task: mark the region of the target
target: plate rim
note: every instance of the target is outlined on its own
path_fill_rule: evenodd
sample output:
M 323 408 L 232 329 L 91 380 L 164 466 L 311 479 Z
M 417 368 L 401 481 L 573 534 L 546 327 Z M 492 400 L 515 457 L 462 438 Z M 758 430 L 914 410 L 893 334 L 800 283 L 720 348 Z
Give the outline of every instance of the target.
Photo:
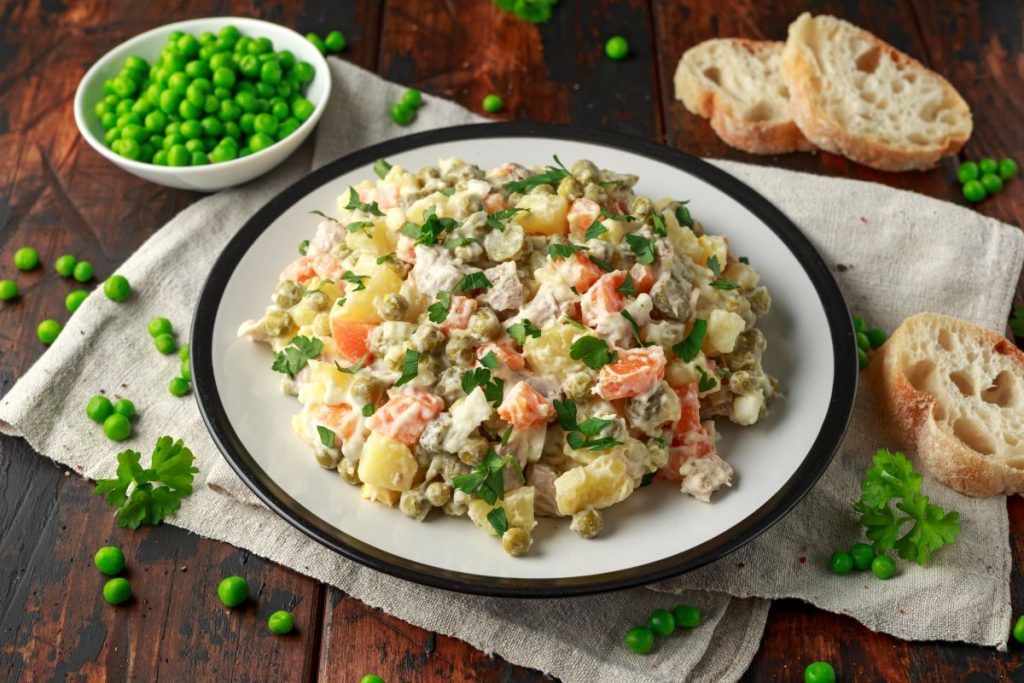
M 814 486 L 833 459 L 851 420 L 858 381 L 856 345 L 850 313 L 838 285 L 823 258 L 796 225 L 767 199 L 734 176 L 697 157 L 646 139 L 609 131 L 545 123 L 501 122 L 468 124 L 431 130 L 387 140 L 349 153 L 300 178 L 265 204 L 234 234 L 215 261 L 203 285 L 192 322 L 191 356 L 194 391 L 202 418 L 221 455 L 253 493 L 276 514 L 315 541 L 345 557 L 385 574 L 431 587 L 493 597 L 546 598 L 593 594 L 643 585 L 692 571 L 730 554 L 769 529 L 793 509 Z M 611 572 L 559 578 L 508 578 L 447 570 L 389 553 L 351 536 L 312 513 L 277 485 L 248 452 L 228 419 L 216 387 L 213 366 L 213 328 L 226 286 L 238 263 L 273 221 L 303 196 L 344 173 L 382 158 L 423 146 L 491 137 L 528 137 L 588 143 L 622 150 L 663 162 L 718 189 L 752 213 L 777 236 L 801 264 L 821 302 L 829 328 L 834 360 L 832 396 L 818 433 L 799 466 L 774 495 L 743 520 L 697 546 L 653 562 Z

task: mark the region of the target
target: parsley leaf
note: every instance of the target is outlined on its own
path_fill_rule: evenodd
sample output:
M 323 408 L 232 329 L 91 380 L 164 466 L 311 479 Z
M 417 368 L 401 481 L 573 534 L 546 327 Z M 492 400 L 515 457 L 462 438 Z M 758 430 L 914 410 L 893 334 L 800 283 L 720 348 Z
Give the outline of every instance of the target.
M 667 237 L 667 229 L 663 219 L 660 213 L 656 212 L 651 214 L 651 218 L 654 232 L 661 237 Z
M 494 2 L 500 9 L 514 14 L 525 20 L 535 24 L 547 22 L 550 18 L 552 11 L 559 0 L 494 0 Z
M 328 428 L 321 425 L 316 426 L 321 443 L 327 448 L 334 448 L 336 436 L 335 432 Z
M 509 440 L 513 430 L 513 426 L 509 424 L 509 426 L 503 433 L 501 437 L 500 444 L 502 446 L 506 446 Z
M 444 246 L 450 249 L 454 249 L 458 247 L 466 246 L 470 244 L 478 242 L 476 238 L 468 236 L 461 236 L 452 238 L 447 241 Z
M 703 319 L 696 319 L 689 335 L 671 348 L 676 356 L 685 362 L 690 362 L 699 354 L 707 331 L 707 321 Z
M 489 227 L 500 232 L 504 232 L 505 226 L 500 222 L 510 219 L 516 214 L 522 212 L 529 212 L 529 209 L 521 208 L 509 208 L 497 212 L 488 216 L 486 222 Z
M 596 370 L 614 361 L 615 354 L 609 350 L 607 341 L 589 335 L 581 337 L 574 342 L 570 349 L 570 358 L 581 361 L 590 368 Z
M 476 466 L 469 473 L 453 477 L 452 482 L 453 487 L 468 494 L 475 494 L 481 499 L 493 506 L 497 500 L 504 499 L 504 481 L 502 473 L 505 466 L 514 460 L 512 454 L 503 459 L 492 449 L 486 455 L 483 462 Z
M 320 280 L 317 286 L 313 288 L 307 289 L 302 293 L 301 297 L 304 298 L 321 291 L 324 286 L 329 284 L 333 284 L 333 281 L 329 279 Z
M 738 258 L 739 262 L 744 264 L 749 265 L 749 258 L 745 256 L 741 256 Z
M 349 210 L 359 210 L 377 216 L 383 216 L 384 214 L 380 209 L 377 202 L 366 203 L 360 202 L 358 193 L 351 185 L 349 188 L 349 198 L 345 208 Z
M 388 161 L 382 158 L 376 161 L 373 166 L 373 171 L 380 179 L 384 179 L 387 174 L 393 166 Z
M 612 424 L 613 420 L 595 417 L 591 417 L 579 424 L 579 430 L 584 436 L 591 437 L 596 436 L 609 425 Z
M 712 271 L 713 275 L 717 278 L 721 276 L 721 269 L 719 261 L 717 255 L 711 255 L 706 261 L 706 266 Z
M 304 240 L 299 243 L 298 247 L 298 251 L 303 257 L 307 254 L 310 243 L 310 240 Z
M 622 293 L 625 296 L 636 296 L 636 289 L 635 282 L 631 274 L 627 272 L 626 278 L 620 286 L 616 288 L 618 292 Z
M 680 226 L 688 228 L 692 230 L 694 226 L 694 222 L 688 208 L 687 207 L 688 201 L 684 201 L 679 203 L 675 209 L 674 214 Z
M 151 457 L 151 468 L 141 467 L 141 453 L 127 449 L 117 455 L 118 465 L 114 479 L 97 479 L 95 493 L 104 496 L 106 502 L 117 510 L 116 519 L 118 526 L 135 529 L 142 523 L 154 525 L 180 508 L 181 499 L 192 493 L 194 476 L 199 470 L 193 466 L 194 456 L 181 440 L 174 441 L 170 436 L 161 436 L 157 441 Z
M 488 521 L 496 532 L 500 539 L 507 530 L 508 530 L 509 526 L 504 508 L 496 507 L 489 511 L 486 517 Z
M 390 253 L 382 255 L 376 258 L 376 264 L 380 265 L 387 262 L 391 262 L 395 260 L 396 256 L 395 252 L 390 252 Z
M 635 221 L 636 217 L 625 214 L 620 214 L 612 212 L 601 206 L 600 211 L 601 215 L 607 218 L 618 221 L 623 222 Z
M 463 373 L 461 381 L 461 386 L 463 390 L 467 395 L 473 391 L 476 387 L 483 387 L 487 385 L 491 378 L 490 371 L 486 368 L 473 368 Z
M 712 271 L 716 279 L 709 283 L 711 287 L 722 290 L 733 290 L 739 288 L 739 285 L 730 279 L 725 279 L 721 278 L 721 267 L 717 256 L 713 255 L 707 259 L 706 263 L 708 268 Z
M 612 265 L 605 261 L 591 255 L 588 257 L 590 261 L 599 267 L 606 272 L 611 272 L 616 269 Z
M 419 360 L 420 356 L 419 352 L 410 349 L 405 352 L 402 368 L 402 373 L 398 380 L 395 382 L 394 386 L 398 387 L 410 381 L 417 376 Z
M 640 328 L 637 322 L 628 310 L 624 310 L 620 311 L 620 315 L 629 323 L 634 336 L 640 346 L 649 346 L 653 344 L 653 342 L 644 342 L 639 335 Z
M 336 218 L 327 215 L 319 210 L 312 210 L 307 213 L 315 215 L 334 222 L 338 222 Z
M 356 364 L 347 368 L 342 367 L 336 360 L 334 363 L 335 367 L 340 371 L 349 374 L 355 374 L 363 367 L 364 367 L 369 355 L 367 351 Z
M 567 442 L 569 446 L 575 450 L 586 449 L 592 451 L 598 451 L 607 450 L 621 444 L 622 443 L 611 437 L 605 437 L 593 439 L 584 439 L 579 432 L 572 432 L 567 435 Z
M 568 316 L 563 316 L 562 322 L 569 324 L 579 329 L 589 331 L 588 327 L 580 322 Z
M 498 364 L 498 358 L 493 350 L 487 353 L 477 361 L 484 367 L 492 370 L 497 368 Z
M 425 212 L 423 225 L 417 225 L 409 221 L 400 229 L 400 233 L 415 239 L 415 244 L 421 244 L 429 246 L 439 243 L 441 235 L 458 227 L 460 223 L 452 217 L 438 217 L 433 207 Z
M 1014 315 L 1009 324 L 1013 334 L 1017 337 L 1024 337 L 1024 306 L 1015 308 Z
M 442 290 L 437 292 L 437 301 L 427 307 L 429 321 L 439 324 L 446 320 L 450 309 L 452 297 L 451 292 Z
M 364 282 L 369 276 L 365 275 L 358 275 L 350 271 L 345 271 L 342 275 L 342 280 L 355 284 L 353 291 L 356 292 L 361 291 L 366 289 Z
M 503 402 L 504 392 L 504 380 L 498 377 L 492 377 L 490 382 L 483 388 L 486 399 L 496 408 Z
M 585 233 L 585 240 L 595 239 L 608 232 L 608 228 L 601 223 L 596 218 L 587 229 Z
M 571 176 L 571 174 L 562 164 L 556 154 L 554 158 L 559 167 L 548 166 L 546 171 L 529 177 L 523 180 L 517 181 L 512 181 L 504 184 L 504 188 L 510 192 L 525 192 L 534 187 L 545 184 L 555 185 L 563 179 Z M 526 2 L 529 0 L 515 0 L 518 2 Z
M 484 289 L 492 287 L 493 285 L 482 271 L 477 271 L 466 275 L 458 282 L 453 290 L 454 293 L 474 291 L 480 289 Z
M 314 358 L 321 352 L 323 345 L 321 341 L 314 337 L 306 337 L 298 336 L 292 339 L 291 344 L 276 354 L 272 370 L 284 373 L 294 377 L 306 364 L 308 360 Z
M 517 342 L 520 346 L 524 345 L 527 336 L 536 338 L 541 336 L 541 331 L 531 323 L 529 319 L 524 319 L 520 322 L 512 325 L 508 327 L 507 331 L 510 337 Z
M 347 224 L 346 229 L 349 232 L 361 232 L 367 236 L 372 236 L 373 233 L 372 229 L 376 224 L 372 221 L 358 221 Z
M 587 251 L 587 247 L 581 245 L 569 244 L 551 244 L 548 248 L 548 255 L 550 259 L 555 260 L 559 258 L 570 258 L 575 252 Z
M 560 426 L 566 433 L 566 440 L 568 445 L 575 450 L 586 449 L 593 451 L 607 450 L 621 443 L 610 437 L 594 438 L 614 420 L 593 417 L 589 418 L 582 423 L 577 424 L 577 407 L 574 401 L 570 399 L 560 401 L 556 399 L 553 403 Z
M 735 282 L 729 279 L 719 279 L 709 283 L 709 286 L 717 289 L 726 291 L 738 289 L 739 285 Z
M 559 424 L 565 432 L 578 431 L 577 412 L 577 407 L 575 403 L 572 399 L 567 399 L 563 401 L 556 399 L 553 402 Z
M 374 414 L 375 410 L 375 405 L 372 403 L 366 403 L 362 409 L 362 413 L 364 417 L 370 417 Z
M 895 549 L 900 557 L 924 565 L 935 551 L 956 541 L 960 530 L 959 513 L 945 511 L 919 492 L 924 477 L 915 472 L 909 460 L 901 453 L 880 449 L 873 456 L 873 466 L 869 468 L 861 483 L 862 496 L 854 504 L 855 510 L 859 513 L 867 535 L 879 553 Z M 911 529 L 901 536 L 904 525 L 912 521 Z M 898 515 L 890 506 L 894 499 L 896 510 L 904 514 Z
M 712 376 L 707 373 L 704 368 L 700 366 L 695 366 L 701 376 L 698 385 L 698 391 L 702 393 L 710 391 L 718 385 L 718 381 Z
M 654 245 L 653 241 L 634 233 L 625 235 L 625 239 L 630 249 L 637 257 L 639 263 L 647 265 L 654 263 L 656 256 L 654 250 Z

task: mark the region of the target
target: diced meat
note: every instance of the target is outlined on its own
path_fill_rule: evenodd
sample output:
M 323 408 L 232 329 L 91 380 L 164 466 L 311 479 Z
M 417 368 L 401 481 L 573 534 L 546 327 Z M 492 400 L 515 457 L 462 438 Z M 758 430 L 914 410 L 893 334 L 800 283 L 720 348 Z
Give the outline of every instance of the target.
M 659 345 L 634 349 L 629 349 L 618 351 L 616 362 L 605 365 L 600 369 L 594 393 L 606 400 L 632 397 L 650 391 L 665 375 L 666 360 L 663 349 Z
M 520 311 L 517 315 L 504 322 L 507 327 L 526 318 L 539 329 L 543 329 L 562 317 L 573 312 L 576 298 L 567 285 L 562 284 L 544 283 L 533 297 Z
M 493 285 L 477 297 L 480 302 L 485 304 L 497 311 L 503 311 L 519 309 L 523 304 L 523 287 L 518 276 L 515 262 L 507 261 L 484 271 L 485 276 Z
M 498 409 L 499 416 L 518 430 L 527 430 L 541 425 L 554 415 L 554 405 L 527 382 L 521 381 L 512 387 L 507 393 Z
M 340 245 L 345 244 L 347 231 L 343 225 L 333 220 L 326 220 L 319 223 L 314 237 L 310 240 L 306 255 L 311 256 L 330 252 Z
M 416 444 L 425 426 L 440 413 L 444 406 L 444 402 L 440 397 L 420 391 L 414 391 L 396 394 L 367 420 L 367 426 L 372 430 L 407 445 Z
M 552 468 L 542 464 L 536 464 L 526 470 L 526 485 L 534 487 L 535 491 L 534 506 L 535 514 L 542 516 L 560 517 L 555 500 L 555 492 L 554 481 L 558 476 Z
M 432 299 L 440 290 L 451 291 L 461 279 L 464 273 L 452 255 L 451 250 L 442 247 L 418 245 L 415 249 L 415 265 L 411 270 L 410 275 L 418 291 L 425 296 Z

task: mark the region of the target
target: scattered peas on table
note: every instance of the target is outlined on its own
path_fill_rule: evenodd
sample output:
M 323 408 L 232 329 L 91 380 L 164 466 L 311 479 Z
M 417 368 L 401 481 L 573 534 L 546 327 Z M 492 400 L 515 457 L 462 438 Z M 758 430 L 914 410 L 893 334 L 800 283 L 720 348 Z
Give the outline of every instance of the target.
M 607 56 L 614 60 L 621 60 L 626 58 L 629 53 L 629 48 L 627 40 L 624 37 L 616 35 L 608 39 L 605 45 L 605 51 Z
M 31 247 L 21 247 L 15 253 L 13 259 L 15 267 L 19 270 L 24 271 L 30 271 L 38 267 L 40 259 L 37 250 Z
M 499 95 L 492 93 L 484 97 L 482 103 L 482 108 L 489 113 L 497 113 L 501 111 L 503 107 L 503 100 Z
M 368 674 L 361 679 L 360 683 L 385 683 L 385 680 L 379 676 L 372 674 Z
M 840 575 L 849 573 L 853 569 L 854 565 L 853 559 L 849 553 L 842 551 L 836 551 L 829 557 L 829 568 L 831 572 Z
M 957 169 L 957 178 L 962 187 L 962 193 L 965 199 L 972 203 L 977 203 L 1001 191 L 1005 183 L 1018 175 L 1019 169 L 1017 162 L 1008 156 L 998 161 L 990 157 L 984 157 L 977 162 L 967 161 L 960 164 Z
M 804 679 L 805 683 L 835 683 L 836 679 L 836 673 L 831 663 L 822 661 L 812 663 L 805 668 L 804 675 Z
M 294 617 L 290 612 L 283 610 L 273 612 L 268 619 L 268 629 L 273 633 L 279 635 L 285 635 L 292 632 L 294 628 Z
M 863 370 L 868 366 L 870 358 L 868 352 L 878 348 L 884 344 L 887 339 L 887 332 L 880 328 L 868 328 L 867 324 L 863 318 L 854 315 L 852 319 L 857 345 L 857 352 L 859 368 Z
M 1020 616 L 1016 621 L 1012 629 L 1012 637 L 1019 643 L 1024 644 L 1024 616 Z
M 54 265 L 55 270 L 61 277 L 69 278 L 73 276 L 74 269 L 77 263 L 77 260 L 75 256 L 69 254 L 65 254 L 57 258 Z
M 409 89 L 404 92 L 400 101 L 392 105 L 390 113 L 392 119 L 397 125 L 404 126 L 410 124 L 415 117 L 416 110 L 422 106 L 422 93 L 416 89 Z
M 185 396 L 190 392 L 191 388 L 189 380 L 183 377 L 179 376 L 173 378 L 170 382 L 168 386 L 169 391 L 172 395 L 180 398 Z
M 67 295 L 65 299 L 65 306 L 69 312 L 75 312 L 88 296 L 88 292 L 84 290 L 74 290 Z
M 94 273 L 94 269 L 91 263 L 87 261 L 80 261 L 73 267 L 73 277 L 76 281 L 84 283 L 92 280 Z
M 892 578 L 896 573 L 896 566 L 894 560 L 890 557 L 883 554 L 875 557 L 871 563 L 871 571 L 878 579 L 885 580 Z
M 667 637 L 681 629 L 691 629 L 696 627 L 700 624 L 702 616 L 701 612 L 698 608 L 691 605 L 679 605 L 671 610 L 660 608 L 653 610 L 647 620 L 646 625 L 629 628 L 624 637 L 624 642 L 627 648 L 636 654 L 646 654 L 654 648 L 655 636 Z
M 244 603 L 249 598 L 249 586 L 246 580 L 239 576 L 233 576 L 223 579 L 219 584 L 217 590 L 217 594 L 222 603 L 229 608 L 234 608 Z
M 56 321 L 51 319 L 46 319 L 37 326 L 37 336 L 40 341 L 47 346 L 53 343 L 62 331 L 62 325 Z
M 85 412 L 88 418 L 93 421 L 102 424 L 108 417 L 114 413 L 114 408 L 112 403 L 106 396 L 100 395 L 96 395 L 88 401 Z
M 108 299 L 115 302 L 122 302 L 128 299 L 131 295 L 131 287 L 127 279 L 121 275 L 113 275 L 105 281 L 103 288 L 104 292 Z
M 112 546 L 106 546 L 98 550 L 94 556 L 94 563 L 98 570 L 102 573 L 109 576 L 117 576 L 124 570 L 125 564 L 125 558 L 123 553 L 120 548 Z
M 114 578 L 106 582 L 102 591 L 104 599 L 109 603 L 113 605 L 119 605 L 128 601 L 131 597 L 131 590 L 129 582 L 123 578 Z
M 102 424 L 104 433 L 108 438 L 116 442 L 124 441 L 130 437 L 132 433 L 132 427 L 129 419 L 123 415 L 118 413 L 113 413 L 104 419 Z
M 0 280 L 0 300 L 5 301 L 13 300 L 19 296 L 19 288 L 16 282 L 12 280 L 8 280 Z

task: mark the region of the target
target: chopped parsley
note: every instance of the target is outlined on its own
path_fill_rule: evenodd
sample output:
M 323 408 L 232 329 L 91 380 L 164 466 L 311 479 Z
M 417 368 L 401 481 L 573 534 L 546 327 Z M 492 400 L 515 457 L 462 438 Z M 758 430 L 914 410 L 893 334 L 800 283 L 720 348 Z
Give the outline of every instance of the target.
M 550 19 L 552 11 L 557 4 L 558 0 L 494 0 L 494 2 L 500 9 L 513 14 L 527 21 L 535 24 L 544 23 Z
M 475 494 L 479 498 L 493 506 L 497 500 L 504 500 L 504 481 L 502 472 L 505 466 L 514 461 L 514 457 L 510 455 L 503 459 L 492 449 L 486 455 L 483 461 L 467 474 L 453 476 L 452 483 L 454 488 L 471 495 Z
M 392 166 L 389 162 L 384 159 L 378 159 L 373 166 L 373 171 L 380 179 L 384 179 L 388 172 L 391 170 Z
M 488 521 L 496 532 L 499 538 L 508 530 L 509 526 L 504 508 L 496 507 L 489 511 L 486 516 Z
M 645 473 L 641 479 L 640 488 L 648 486 L 653 483 L 655 477 L 657 473 L 656 471 L 654 472 L 649 472 Z
M 706 372 L 704 368 L 700 366 L 695 366 L 701 376 L 698 385 L 698 391 L 702 393 L 710 391 L 715 388 L 718 384 L 717 380 Z
M 298 246 L 298 251 L 303 257 L 307 254 L 310 243 L 308 239 L 300 242 Z
M 531 176 L 523 180 L 507 182 L 503 187 L 510 192 L 525 192 L 537 186 L 545 184 L 554 185 L 563 179 L 572 176 L 571 172 L 565 167 L 555 154 L 554 159 L 558 166 L 548 166 L 546 171 Z M 524 2 L 529 0 L 515 0 L 518 2 Z
M 449 239 L 444 245 L 446 248 L 453 249 L 478 242 L 476 238 L 468 236 L 460 236 Z
M 570 358 L 581 361 L 590 368 L 596 370 L 614 361 L 615 356 L 614 352 L 610 351 L 607 342 L 602 339 L 588 335 L 579 338 L 572 345 L 570 351 Z
M 337 300 L 335 305 L 339 307 L 340 307 L 344 306 L 347 301 L 347 300 L 346 296 Z
M 625 296 L 636 296 L 636 289 L 635 282 L 631 274 L 627 272 L 626 277 L 622 284 L 617 287 L 617 291 L 621 293 Z
M 390 252 L 390 253 L 382 255 L 376 258 L 376 264 L 380 265 L 387 262 L 392 262 L 395 260 L 396 256 L 395 252 Z
M 599 267 L 606 272 L 611 272 L 616 269 L 612 265 L 605 261 L 591 255 L 588 257 L 590 261 Z
M 595 239 L 608 232 L 608 228 L 601 223 L 596 218 L 587 229 L 584 236 L 586 240 Z
M 708 268 L 712 271 L 716 279 L 708 283 L 711 287 L 722 290 L 732 290 L 737 289 L 740 285 L 729 279 L 725 278 L 721 278 L 721 267 L 716 254 L 708 258 L 706 263 Z
M 321 443 L 327 448 L 334 448 L 336 436 L 335 432 L 321 425 L 317 425 L 317 430 Z
M 364 282 L 369 276 L 365 275 L 358 275 L 350 271 L 345 271 L 342 275 L 342 280 L 354 284 L 355 286 L 353 290 L 355 292 L 361 291 L 366 289 Z
M 408 222 L 400 229 L 400 233 L 415 239 L 415 244 L 430 246 L 438 243 L 442 234 L 451 231 L 460 226 L 460 222 L 450 217 L 438 217 L 433 206 L 424 213 L 424 221 L 422 225 Z
M 717 289 L 726 291 L 738 289 L 739 285 L 735 282 L 729 279 L 719 279 L 709 283 L 709 286 Z
M 630 324 L 633 334 L 640 346 L 644 347 L 653 345 L 653 342 L 644 342 L 639 335 L 640 328 L 637 322 L 629 312 L 630 311 L 623 309 L 625 310 L 620 311 L 620 315 Z
M 749 258 L 745 256 L 740 256 L 738 259 L 740 263 L 742 263 L 746 265 L 749 265 Z
M 667 237 L 667 228 L 659 212 L 651 213 L 651 217 L 654 233 L 661 237 Z
M 437 301 L 427 307 L 429 321 L 439 324 L 446 320 L 450 309 L 452 297 L 451 292 L 442 290 L 437 292 Z
M 406 350 L 402 366 L 402 373 L 398 380 L 393 385 L 397 387 L 403 385 L 410 381 L 417 376 L 420 355 L 418 351 L 411 350 Z
M 527 336 L 534 337 L 540 337 L 541 331 L 531 323 L 529 319 L 523 319 L 523 320 L 508 327 L 507 331 L 510 337 L 517 342 L 520 346 L 524 345 Z
M 606 450 L 622 443 L 610 437 L 595 438 L 609 425 L 614 421 L 610 419 L 592 417 L 585 420 L 581 423 L 577 423 L 577 407 L 574 401 L 570 399 L 560 401 L 556 399 L 553 403 L 560 426 L 566 433 L 566 440 L 569 446 L 575 450 L 585 449 L 593 451 Z
M 612 212 L 601 206 L 600 211 L 601 215 L 610 219 L 622 222 L 628 222 L 637 220 L 634 216 L 624 214 L 620 214 Z
M 679 202 L 674 211 L 675 217 L 680 226 L 688 228 L 692 230 L 694 226 L 694 222 L 688 208 L 687 207 L 688 201 Z
M 467 292 L 482 289 L 486 289 L 492 287 L 493 285 L 482 271 L 477 271 L 466 275 L 458 282 L 453 290 L 454 293 Z
M 582 323 L 572 318 L 567 316 L 563 316 L 562 321 L 575 327 L 579 329 L 589 331 L 588 327 Z
M 374 414 L 375 410 L 375 405 L 372 403 L 368 403 L 363 406 L 361 413 L 365 417 L 370 417 Z
M 513 426 L 509 425 L 507 429 L 503 433 L 501 437 L 500 444 L 502 446 L 506 446 L 511 436 L 513 430 Z
M 562 258 L 569 258 L 575 253 L 583 251 L 587 251 L 587 247 L 581 245 L 569 244 L 551 244 L 548 248 L 548 255 L 550 259 L 555 260 Z
M 334 222 L 338 222 L 336 218 L 328 215 L 319 210 L 312 210 L 307 213 L 315 215 Z
M 284 373 L 293 377 L 307 364 L 308 360 L 316 357 L 322 351 L 323 343 L 315 337 L 298 336 L 292 339 L 291 344 L 276 354 L 272 370 Z
M 491 370 L 496 369 L 498 365 L 498 358 L 493 350 L 487 353 L 477 361 L 483 366 Z
M 351 185 L 349 188 L 349 198 L 345 208 L 349 210 L 359 210 L 377 216 L 383 216 L 384 214 L 380 209 L 377 202 L 366 203 L 360 202 L 358 193 Z
M 143 523 L 154 525 L 180 508 L 181 500 L 192 493 L 194 476 L 200 470 L 193 466 L 194 456 L 181 440 L 174 441 L 169 435 L 158 438 L 151 456 L 151 465 L 148 469 L 141 466 L 141 455 L 138 451 L 126 450 L 119 453 L 115 479 L 97 479 L 95 493 L 104 497 L 108 505 L 116 509 L 117 526 L 135 529 Z
M 625 235 L 625 239 L 630 249 L 637 257 L 637 261 L 642 264 L 647 265 L 653 264 L 656 258 L 653 241 L 634 233 Z
M 324 286 L 329 284 L 333 284 L 333 281 L 329 279 L 320 280 L 316 287 L 310 288 L 305 290 L 302 294 L 302 298 L 307 297 L 317 292 L 320 292 Z
M 707 329 L 707 321 L 703 319 L 696 319 L 690 332 L 685 339 L 673 346 L 672 350 L 679 358 L 685 362 L 690 362 L 700 353 Z
M 374 221 L 357 221 L 350 223 L 346 227 L 347 232 L 360 232 L 367 236 L 372 236 L 372 230 L 375 226 Z
M 492 377 L 489 367 L 472 368 L 462 375 L 461 386 L 467 395 L 479 386 L 482 390 L 487 401 L 496 407 L 502 402 L 504 393 L 504 380 L 498 377 Z M 497 361 L 495 356 L 494 361 L 496 367 Z
M 523 212 L 529 212 L 529 209 L 521 208 L 509 208 L 497 212 L 488 216 L 486 222 L 489 227 L 500 232 L 504 231 L 505 227 L 502 222 L 510 219 L 518 213 Z
M 343 367 L 336 361 L 334 363 L 336 369 L 344 373 L 351 374 L 355 374 L 364 367 L 370 353 L 365 353 L 357 363 L 347 368 Z

